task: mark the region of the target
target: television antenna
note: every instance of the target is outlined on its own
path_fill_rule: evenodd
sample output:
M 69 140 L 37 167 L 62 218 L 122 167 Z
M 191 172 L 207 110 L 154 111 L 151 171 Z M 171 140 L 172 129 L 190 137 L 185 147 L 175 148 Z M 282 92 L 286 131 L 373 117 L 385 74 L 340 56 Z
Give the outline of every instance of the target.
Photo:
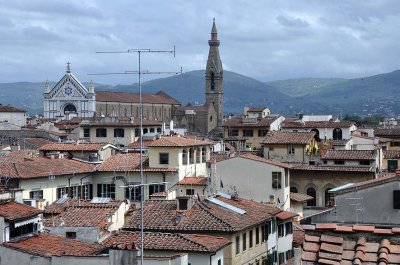
M 119 54 L 134 53 L 138 55 L 138 70 L 136 71 L 129 70 L 121 72 L 107 73 L 93 73 L 87 75 L 108 75 L 131 74 L 138 74 L 139 96 L 139 111 L 140 143 L 140 177 L 141 181 L 140 185 L 141 189 L 140 203 L 141 211 L 141 244 L 140 248 L 141 252 L 141 265 L 145 264 L 144 263 L 144 205 L 144 188 L 143 163 L 143 113 L 142 90 L 142 83 L 141 81 L 142 75 L 151 74 L 182 74 L 182 66 L 179 72 L 178 70 L 174 72 L 170 71 L 165 72 L 157 71 L 159 72 L 142 71 L 141 66 L 141 58 L 142 54 L 147 53 L 164 53 L 171 54 L 175 57 L 176 50 L 174 44 L 173 50 L 162 50 L 140 49 L 129 49 L 125 51 L 101 51 L 95 53 L 102 54 Z M 128 187 L 131 189 L 134 187 Z

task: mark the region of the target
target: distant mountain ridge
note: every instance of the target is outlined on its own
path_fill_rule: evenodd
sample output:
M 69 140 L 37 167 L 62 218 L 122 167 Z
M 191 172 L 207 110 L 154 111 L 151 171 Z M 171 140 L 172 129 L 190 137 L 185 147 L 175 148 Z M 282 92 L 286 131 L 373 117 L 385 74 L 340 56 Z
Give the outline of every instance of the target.
M 228 71 L 224 71 L 224 108 L 225 114 L 234 113 L 242 113 L 244 106 L 262 106 L 269 107 L 275 113 L 290 115 L 301 112 L 310 114 L 314 113 L 339 115 L 350 114 L 366 115 L 371 114 L 380 114 L 391 116 L 400 114 L 400 70 L 368 77 L 352 79 L 334 78 L 304 78 L 262 82 L 243 75 Z M 161 90 L 178 100 L 184 105 L 188 103 L 195 104 L 203 104 L 205 100 L 205 89 L 204 70 L 195 70 L 180 75 L 152 80 L 142 84 L 143 93 L 154 93 Z M 31 114 L 42 113 L 43 109 L 43 99 L 44 83 L 19 82 L 15 83 L 0 83 L 0 103 L 13 105 L 25 109 Z M 138 92 L 138 84 L 113 86 L 100 84 L 95 84 L 95 90 L 106 90 Z

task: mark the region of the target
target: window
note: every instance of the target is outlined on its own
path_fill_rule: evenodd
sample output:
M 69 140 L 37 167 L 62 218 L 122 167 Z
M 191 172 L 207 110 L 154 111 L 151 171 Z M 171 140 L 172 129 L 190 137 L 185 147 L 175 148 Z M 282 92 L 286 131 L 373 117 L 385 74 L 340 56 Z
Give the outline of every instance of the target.
M 288 260 L 292 258 L 293 256 L 293 250 L 287 250 L 286 253 L 286 260 Z
M 143 130 L 143 134 L 147 134 L 148 132 L 148 128 L 144 128 Z
M 281 172 L 272 172 L 272 188 L 275 189 L 281 189 Z
M 97 196 L 100 197 L 110 198 L 115 199 L 115 184 L 97 184 Z
M 261 241 L 264 242 L 267 240 L 265 238 L 266 234 L 265 225 L 262 225 L 261 228 Z
M 73 186 L 68 189 L 70 189 L 69 193 L 70 193 L 71 198 L 78 199 L 79 197 L 79 186 Z
M 334 206 L 335 202 L 334 201 L 334 194 L 328 191 L 332 190 L 331 189 L 331 188 L 327 188 L 325 191 L 325 206 L 328 207 Z
M 132 201 L 140 201 L 141 199 L 141 186 L 133 186 L 129 187 L 126 187 L 125 190 L 125 195 L 126 199 L 128 199 Z M 138 183 L 130 183 L 130 185 L 136 185 L 140 183 Z
M 210 122 L 214 121 L 213 120 L 213 117 L 211 115 L 210 117 Z
M 270 146 L 272 147 L 269 147 L 269 151 L 274 151 L 274 147 Z
M 195 149 L 191 148 L 189 150 L 189 164 L 193 164 L 194 162 L 194 150 Z
M 151 184 L 153 185 L 149 185 L 149 195 L 151 195 L 155 193 L 164 192 L 165 192 L 165 185 L 163 184 Z
M 289 187 L 289 173 L 287 170 L 285 173 L 285 188 Z
M 295 187 L 290 187 L 290 192 L 294 193 L 298 193 L 298 189 Z
M 84 128 L 83 133 L 84 134 L 83 137 L 85 138 L 89 138 L 90 136 L 90 129 L 86 128 Z
M 285 260 L 285 252 L 280 252 L 279 255 L 279 264 L 284 264 Z
M 97 128 L 96 131 L 96 137 L 100 137 L 104 138 L 102 137 L 107 137 L 107 130 L 104 128 Z
M 342 140 L 342 130 L 339 128 L 335 128 L 333 131 L 333 140 Z
M 218 265 L 222 265 L 222 263 L 221 259 L 218 259 Z
M 336 165 L 344 165 L 345 163 L 345 161 L 341 160 L 335 160 L 334 163 Z
M 253 137 L 253 130 L 251 129 L 244 129 L 243 132 L 243 137 Z
M 243 246 L 242 247 L 243 251 L 245 251 L 247 247 L 246 243 L 247 239 L 247 235 L 248 234 L 244 233 L 242 235 L 242 239 L 243 243 L 242 241 Z
M 137 128 L 135 130 L 135 137 L 139 137 L 141 134 L 140 135 L 140 130 L 141 129 Z
M 93 184 L 84 184 L 86 185 L 82 185 L 82 199 L 92 199 L 93 197 Z
M 400 142 L 390 142 L 390 146 L 393 147 L 399 147 L 400 146 Z
M 256 244 L 257 246 L 260 242 L 259 231 L 260 233 L 259 227 L 256 227 Z
M 66 232 L 66 238 L 75 239 L 76 239 L 76 232 Z
M 249 233 L 249 248 L 252 248 L 253 246 L 253 230 L 250 230 Z
M 283 237 L 284 235 L 284 224 L 279 224 L 278 227 L 278 237 Z
M 294 145 L 288 145 L 288 155 L 294 155 L 295 153 L 295 149 Z
M 388 160 L 388 172 L 395 172 L 398 167 L 398 161 L 396 160 Z
M 168 165 L 169 163 L 169 153 L 159 153 L 159 162 L 160 164 L 164 164 Z
M 183 149 L 182 156 L 182 163 L 183 165 L 187 165 L 188 163 L 188 153 L 187 149 Z
M 228 132 L 228 136 L 238 136 L 239 134 L 238 129 L 230 129 Z
M 263 137 L 267 135 L 268 131 L 269 130 L 258 130 L 258 137 Z
M 200 163 L 201 155 L 201 148 L 197 148 L 196 151 L 196 163 Z
M 115 130 L 114 128 L 114 137 L 122 137 L 120 138 L 124 137 L 124 129 L 120 128 L 116 128 Z
M 155 129 L 154 128 L 150 128 L 149 131 L 150 133 L 154 133 L 155 131 Z
M 59 199 L 63 197 L 69 195 L 66 193 L 68 193 L 67 191 L 67 187 L 59 187 L 61 188 L 57 188 L 56 192 L 56 196 L 58 200 Z
M 308 188 L 306 192 L 307 194 L 308 195 L 314 198 L 312 200 L 308 200 L 307 202 L 307 206 L 316 206 L 316 190 L 313 188 Z
M 393 208 L 396 209 L 400 209 L 400 190 L 393 190 Z
M 325 160 L 324 159 L 323 164 L 327 164 L 327 160 Z
M 207 160 L 207 151 L 206 147 L 202 147 L 201 149 L 202 155 L 201 153 L 202 157 L 202 163 L 205 163 Z
M 30 199 L 36 199 L 34 200 L 43 199 L 43 190 L 34 190 L 36 191 L 31 191 L 30 194 Z
M 239 254 L 240 252 L 240 236 L 236 236 L 236 254 Z
M 186 195 L 190 195 L 188 196 L 193 195 L 194 195 L 195 191 L 194 193 L 194 189 L 186 189 Z
M 371 161 L 366 160 L 368 161 L 363 160 L 365 161 L 359 161 L 359 164 L 362 165 L 367 165 L 367 166 L 371 165 Z
M 291 234 L 293 233 L 292 229 L 293 231 L 292 226 L 292 222 L 288 222 L 286 223 L 285 224 L 285 235 Z

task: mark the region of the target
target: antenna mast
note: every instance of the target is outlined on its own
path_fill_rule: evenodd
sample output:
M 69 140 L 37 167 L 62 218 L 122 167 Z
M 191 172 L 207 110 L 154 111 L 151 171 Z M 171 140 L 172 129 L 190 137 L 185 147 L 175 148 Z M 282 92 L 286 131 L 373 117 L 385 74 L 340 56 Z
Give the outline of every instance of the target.
M 182 74 L 182 67 L 180 72 L 157 72 L 141 71 L 141 57 L 142 53 L 165 53 L 172 54 L 175 58 L 175 44 L 172 50 L 162 50 L 140 49 L 129 49 L 126 51 L 102 52 L 95 52 L 98 53 L 109 53 L 113 54 L 120 53 L 134 53 L 138 54 L 138 71 L 128 71 L 113 73 L 104 73 L 88 74 L 91 75 L 104 75 L 127 74 L 138 74 L 139 94 L 139 107 L 140 113 L 139 117 L 140 123 L 140 173 L 141 185 L 140 183 L 141 191 L 140 197 L 141 217 L 141 247 L 140 245 L 141 253 L 141 265 L 145 264 L 144 263 L 144 188 L 143 163 L 143 113 L 142 92 L 141 79 L 143 74 Z

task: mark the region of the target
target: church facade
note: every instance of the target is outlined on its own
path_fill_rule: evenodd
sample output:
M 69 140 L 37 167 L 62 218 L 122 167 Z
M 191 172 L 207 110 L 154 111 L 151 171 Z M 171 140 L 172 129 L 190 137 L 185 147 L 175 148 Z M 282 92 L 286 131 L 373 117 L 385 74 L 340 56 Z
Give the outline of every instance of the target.
M 68 119 L 74 117 L 93 117 L 95 114 L 95 99 L 94 86 L 92 82 L 89 84 L 89 88 L 86 88 L 71 72 L 70 63 L 68 63 L 66 73 L 62 79 L 52 88 L 50 86 L 48 81 L 46 80 L 44 96 L 44 118 L 51 119 L 59 118 L 64 119 Z
M 211 31 L 211 38 L 208 42 L 209 46 L 209 51 L 205 75 L 205 104 L 193 106 L 189 104 L 185 106 L 181 106 L 179 102 L 172 97 L 161 91 L 154 94 L 142 94 L 143 114 L 144 120 L 164 122 L 168 124 L 171 120 L 174 121 L 175 127 L 184 128 L 189 132 L 204 135 L 217 128 L 222 128 L 223 118 L 223 72 L 222 63 L 219 53 L 219 48 L 220 42 L 217 36 L 217 29 L 214 19 Z M 74 117 L 128 117 L 134 120 L 138 119 L 140 115 L 140 102 L 138 93 L 119 92 L 109 91 L 94 91 L 94 86 L 92 81 L 87 89 L 71 72 L 70 64 L 68 62 L 66 74 L 52 89 L 46 81 L 44 97 L 44 117 L 50 119 L 56 118 L 67 119 Z

